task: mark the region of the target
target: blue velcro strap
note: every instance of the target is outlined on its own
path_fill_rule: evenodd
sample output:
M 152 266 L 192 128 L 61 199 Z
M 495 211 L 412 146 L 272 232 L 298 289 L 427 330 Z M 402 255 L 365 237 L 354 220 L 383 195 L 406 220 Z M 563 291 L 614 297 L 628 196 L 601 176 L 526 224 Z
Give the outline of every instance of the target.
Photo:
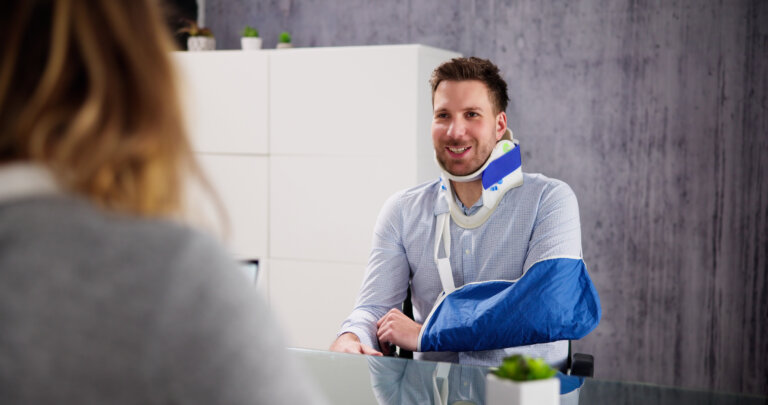
M 601 309 L 598 295 L 587 273 L 585 264 L 581 259 L 557 258 L 542 261 L 533 265 L 523 277 L 514 283 L 506 281 L 492 281 L 465 285 L 445 296 L 423 327 L 420 349 L 424 351 L 482 351 L 568 339 L 580 339 L 596 327 L 601 317 Z
M 484 189 L 487 189 L 496 184 L 506 176 L 521 167 L 521 157 L 519 145 L 518 145 L 489 164 L 484 171 L 482 175 L 482 184 Z

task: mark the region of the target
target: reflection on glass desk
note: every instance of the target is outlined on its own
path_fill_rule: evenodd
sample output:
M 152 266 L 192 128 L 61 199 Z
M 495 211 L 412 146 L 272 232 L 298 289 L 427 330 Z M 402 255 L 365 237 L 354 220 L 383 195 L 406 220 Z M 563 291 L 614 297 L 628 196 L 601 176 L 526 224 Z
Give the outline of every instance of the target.
M 289 355 L 298 360 L 315 380 L 331 404 L 380 404 L 384 405 L 409 404 L 485 404 L 485 377 L 490 368 L 387 357 L 376 357 L 300 349 L 288 349 Z M 600 405 L 613 404 L 738 405 L 768 405 L 768 397 L 728 394 L 635 383 L 611 382 L 587 378 L 578 380 L 584 383 L 577 389 L 570 388 L 568 393 L 561 395 L 561 405 L 578 404 Z M 571 383 L 575 378 L 567 377 L 566 383 Z

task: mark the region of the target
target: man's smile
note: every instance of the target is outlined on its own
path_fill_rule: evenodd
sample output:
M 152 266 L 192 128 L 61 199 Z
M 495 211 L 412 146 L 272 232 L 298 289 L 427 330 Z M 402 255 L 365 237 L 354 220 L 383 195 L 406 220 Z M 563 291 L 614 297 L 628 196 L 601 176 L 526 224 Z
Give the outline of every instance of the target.
M 467 147 L 446 147 L 450 156 L 453 158 L 459 158 L 465 155 L 471 148 L 470 146 L 465 146 Z

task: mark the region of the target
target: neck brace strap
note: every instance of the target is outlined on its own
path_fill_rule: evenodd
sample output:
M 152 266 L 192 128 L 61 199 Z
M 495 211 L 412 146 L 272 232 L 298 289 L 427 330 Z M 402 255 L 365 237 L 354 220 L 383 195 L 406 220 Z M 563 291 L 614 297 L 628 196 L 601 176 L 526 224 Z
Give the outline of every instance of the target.
M 523 181 L 519 142 L 512 137 L 512 132 L 508 128 L 501 140 L 497 143 L 485 164 L 474 173 L 464 176 L 455 176 L 451 174 L 438 162 L 441 169 L 441 187 L 443 195 L 449 205 L 450 215 L 457 224 L 466 229 L 476 228 L 483 224 L 493 212 L 504 194 L 511 189 L 522 185 Z M 482 190 L 483 206 L 473 215 L 467 217 L 457 205 L 453 195 L 451 181 L 460 182 L 471 182 L 482 178 Z
M 520 186 L 523 182 L 519 142 L 513 139 L 511 131 L 507 130 L 504 137 L 497 144 L 485 164 L 476 172 L 466 176 L 454 176 L 449 173 L 438 163 L 442 170 L 441 181 L 441 188 L 442 196 L 448 202 L 450 214 L 446 213 L 438 215 L 436 222 L 434 250 L 434 257 L 444 292 L 448 294 L 456 289 L 450 263 L 450 217 L 462 228 L 469 229 L 479 227 L 487 220 L 496 208 L 503 195 L 511 189 Z M 456 203 L 453 194 L 450 180 L 461 182 L 475 181 L 482 178 L 483 195 L 483 205 L 473 216 L 466 216 Z M 440 257 L 440 247 L 442 241 L 444 256 Z

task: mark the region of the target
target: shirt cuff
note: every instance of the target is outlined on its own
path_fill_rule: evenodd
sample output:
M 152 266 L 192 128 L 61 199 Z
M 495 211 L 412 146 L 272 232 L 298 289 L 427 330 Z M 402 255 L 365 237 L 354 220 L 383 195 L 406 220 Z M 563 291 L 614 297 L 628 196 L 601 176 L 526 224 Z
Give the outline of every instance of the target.
M 380 351 L 378 340 L 375 334 L 376 333 L 372 334 L 365 328 L 357 326 L 349 326 L 340 330 L 337 337 L 345 333 L 352 333 L 356 335 L 359 339 L 361 343 L 369 346 L 373 348 L 378 351 Z

